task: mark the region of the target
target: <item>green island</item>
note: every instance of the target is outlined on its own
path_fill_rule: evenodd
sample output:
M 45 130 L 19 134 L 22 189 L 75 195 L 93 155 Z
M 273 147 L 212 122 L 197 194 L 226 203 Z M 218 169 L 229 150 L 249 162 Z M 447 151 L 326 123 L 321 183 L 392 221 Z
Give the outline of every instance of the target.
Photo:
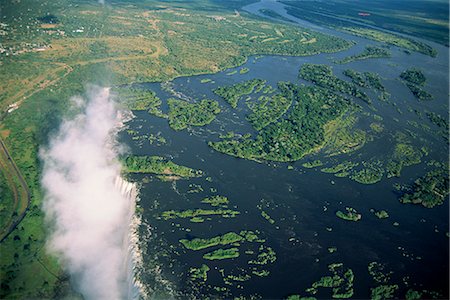
M 263 88 L 265 84 L 265 80 L 259 79 L 254 79 L 228 86 L 219 87 L 213 90 L 214 93 L 221 97 L 233 107 L 231 108 L 236 108 L 240 99 L 245 95 L 248 95 Z
M 302 164 L 303 167 L 308 168 L 313 168 L 323 166 L 323 162 L 320 160 L 315 160 L 313 161 L 309 161 Z
M 356 209 L 350 207 L 346 207 L 346 212 L 338 211 L 336 212 L 336 216 L 344 220 L 351 221 L 355 221 L 353 222 L 359 221 L 362 217 L 362 215 L 355 210 Z
M 275 223 L 275 219 L 274 221 L 269 214 L 265 211 L 263 209 L 262 205 L 257 205 L 257 207 L 260 211 L 261 212 L 261 216 L 265 219 L 271 224 L 274 224 Z
M 191 267 L 189 271 L 191 280 L 200 280 L 204 282 L 207 281 L 207 274 L 210 269 L 207 265 L 203 264 L 202 265 L 200 268 Z
M 354 97 L 360 99 L 366 103 L 371 104 L 371 100 L 364 92 L 357 88 L 355 84 L 345 81 L 339 78 L 334 75 L 331 67 L 327 65 L 306 63 L 300 67 L 299 77 L 305 80 L 310 81 L 322 87 L 330 89 L 333 91 L 343 93 Z
M 249 68 L 243 67 L 245 68 L 242 68 L 239 70 L 239 74 L 245 74 L 249 72 L 250 71 Z
M 217 195 L 206 198 L 205 198 L 200 202 L 203 203 L 210 204 L 211 206 L 216 207 L 218 206 L 223 207 L 227 207 L 229 201 L 227 197 L 218 195 Z
M 366 46 L 364 50 L 361 53 L 346 57 L 341 60 L 335 61 L 335 63 L 342 64 L 344 64 L 355 61 L 373 58 L 389 58 L 391 55 L 389 51 L 387 49 L 374 46 Z
M 167 100 L 169 108 L 168 118 L 170 127 L 176 130 L 182 130 L 188 127 L 189 125 L 194 126 L 202 126 L 206 125 L 210 123 L 215 119 L 216 115 L 220 113 L 219 105 L 217 101 L 204 99 L 197 103 L 190 103 L 186 101 L 172 98 Z
M 131 155 L 122 160 L 123 162 L 124 170 L 122 171 L 129 173 L 147 173 L 160 175 L 175 179 L 184 178 L 200 177 L 204 173 L 200 170 L 195 170 L 191 168 L 183 166 L 178 165 L 171 161 L 165 159 L 165 158 L 157 156 L 137 156 Z
M 226 245 L 235 243 L 244 240 L 243 236 L 233 232 L 229 232 L 223 235 L 205 239 L 199 238 L 195 238 L 191 240 L 181 239 L 179 242 L 188 249 L 197 251 L 203 249 L 219 245 Z
M 359 72 L 351 69 L 348 69 L 344 70 L 343 74 L 351 79 L 354 84 L 359 86 L 362 87 L 369 88 L 369 87 L 381 92 L 386 93 L 385 89 L 386 88 L 382 85 L 380 76 L 378 74 L 371 72 Z
M 162 102 L 160 98 L 156 96 L 156 93 L 150 90 L 132 87 L 123 87 L 112 90 L 117 93 L 120 101 L 124 103 L 125 107 L 131 110 L 142 111 L 147 111 L 151 114 L 161 117 L 166 117 L 162 112 L 160 108 Z
M 442 205 L 448 197 L 449 193 L 449 184 L 448 171 L 441 169 L 437 169 L 426 173 L 425 175 L 421 177 L 416 180 L 411 188 L 404 194 L 399 199 L 401 203 L 407 203 L 420 204 L 427 208 L 432 208 L 439 205 Z
M 350 269 L 344 270 L 343 263 L 333 263 L 328 266 L 329 271 L 332 273 L 332 276 L 325 276 L 321 277 L 318 281 L 315 282 L 305 291 L 313 295 L 317 293 L 319 288 L 332 288 L 332 298 L 339 299 L 347 299 L 353 296 L 354 291 L 353 290 L 354 272 Z
M 286 97 L 294 97 L 295 104 L 287 115 L 285 119 L 281 119 L 268 125 L 258 132 L 256 139 L 229 139 L 216 142 L 208 142 L 209 146 L 218 151 L 233 156 L 253 160 L 267 160 L 284 162 L 295 161 L 300 159 L 307 154 L 320 150 L 326 144 L 324 127 L 331 121 L 335 120 L 353 107 L 352 103 L 349 100 L 330 91 L 319 87 L 313 87 L 299 86 L 288 83 L 282 94 Z
M 190 221 L 197 222 L 203 222 L 203 218 L 200 217 L 208 216 L 219 215 L 225 218 L 233 218 L 241 212 L 227 209 L 189 209 L 187 210 L 179 211 L 171 210 L 165 211 L 161 214 L 161 218 L 164 220 L 179 218 L 194 218 Z
M 385 172 L 381 161 L 377 161 L 373 162 L 364 162 L 362 163 L 363 167 L 362 169 L 355 171 L 354 170 L 350 176 L 351 179 L 359 183 L 364 184 L 373 184 L 378 182 L 382 180 L 383 177 Z
M 421 101 L 428 101 L 433 100 L 433 96 L 422 88 L 424 86 L 426 82 L 426 78 L 422 71 L 413 67 L 402 72 L 400 76 L 404 81 L 406 85 L 417 99 Z
M 380 219 L 384 219 L 389 218 L 389 215 L 387 211 L 386 210 L 382 210 L 378 211 L 372 209 L 371 212 L 373 212 L 376 217 Z
M 254 128 L 258 131 L 270 124 L 274 122 L 282 116 L 288 110 L 291 105 L 293 97 L 285 97 L 281 94 L 278 94 L 270 96 L 261 96 L 258 101 L 250 106 L 252 113 L 247 116 L 248 121 L 252 124 Z M 279 89 L 281 90 L 285 89 L 287 84 L 283 82 L 279 82 Z
M 228 249 L 218 249 L 211 252 L 207 253 L 203 255 L 203 258 L 209 260 L 221 260 L 226 259 L 235 258 L 239 257 L 239 249 L 237 248 L 230 248 Z
M 390 299 L 393 298 L 395 291 L 400 287 L 396 284 L 392 285 L 381 285 L 374 288 L 371 288 L 371 299 L 374 300 Z

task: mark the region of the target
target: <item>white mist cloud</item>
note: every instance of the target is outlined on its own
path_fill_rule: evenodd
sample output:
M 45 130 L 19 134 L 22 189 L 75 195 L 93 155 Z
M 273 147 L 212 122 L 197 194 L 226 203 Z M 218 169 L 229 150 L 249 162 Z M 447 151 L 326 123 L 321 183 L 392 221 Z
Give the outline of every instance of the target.
M 72 105 L 82 111 L 71 119 L 63 121 L 58 133 L 51 141 L 48 148 L 41 151 L 41 158 L 44 164 L 42 183 L 45 191 L 44 210 L 54 229 L 49 238 L 49 250 L 59 255 L 63 264 L 73 276 L 76 286 L 86 299 L 125 299 L 128 287 L 127 278 L 128 269 L 126 260 L 127 254 L 126 240 L 130 221 L 130 214 L 134 204 L 117 186 L 116 182 L 120 172 L 120 165 L 115 158 L 117 154 L 113 145 L 114 132 L 118 124 L 118 112 L 107 88 L 92 87 L 88 92 L 88 100 L 78 97 L 72 99 Z

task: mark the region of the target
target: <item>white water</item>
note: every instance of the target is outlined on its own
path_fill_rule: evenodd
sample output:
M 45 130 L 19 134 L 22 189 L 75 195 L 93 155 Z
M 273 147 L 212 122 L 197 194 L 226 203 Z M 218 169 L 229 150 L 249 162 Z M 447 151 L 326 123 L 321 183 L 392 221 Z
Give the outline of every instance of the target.
M 42 183 L 45 191 L 44 208 L 49 224 L 53 226 L 48 243 L 48 250 L 58 255 L 62 265 L 70 273 L 75 289 L 81 293 L 85 299 L 138 299 L 140 295 L 139 283 L 135 281 L 134 268 L 139 258 L 137 243 L 137 227 L 139 223 L 134 214 L 137 195 L 136 185 L 121 179 L 121 166 L 117 159 L 119 147 L 114 140 L 123 123 L 122 116 L 107 88 L 94 87 L 88 90 L 86 99 L 76 97 L 72 99 L 73 108 L 78 112 L 71 118 L 63 121 L 58 132 L 51 140 L 48 148 L 41 151 L 41 157 L 44 165 Z

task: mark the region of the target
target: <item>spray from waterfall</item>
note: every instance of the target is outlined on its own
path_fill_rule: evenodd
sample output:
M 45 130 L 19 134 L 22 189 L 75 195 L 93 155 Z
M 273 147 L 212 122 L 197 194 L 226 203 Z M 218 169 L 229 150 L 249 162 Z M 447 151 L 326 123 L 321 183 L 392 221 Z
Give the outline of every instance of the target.
M 74 116 L 63 121 L 58 132 L 51 140 L 48 147 L 39 153 L 43 162 L 44 209 L 48 221 L 52 228 L 48 243 L 48 250 L 58 255 L 64 267 L 70 272 L 76 289 L 87 299 L 124 299 L 137 298 L 139 293 L 133 277 L 133 221 L 136 192 L 135 186 L 120 177 L 120 165 L 117 160 L 118 148 L 115 143 L 115 135 L 120 124 L 120 113 L 107 88 L 91 87 L 87 92 L 86 99 L 78 97 L 72 99 L 72 107 L 78 111 Z

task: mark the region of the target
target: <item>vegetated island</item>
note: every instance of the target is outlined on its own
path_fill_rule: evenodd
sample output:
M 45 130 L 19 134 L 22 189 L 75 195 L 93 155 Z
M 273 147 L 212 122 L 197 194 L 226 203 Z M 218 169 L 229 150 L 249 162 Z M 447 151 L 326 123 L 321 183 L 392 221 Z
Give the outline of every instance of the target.
M 168 102 L 169 110 L 168 116 L 169 122 L 170 127 L 175 130 L 182 130 L 190 126 L 202 126 L 206 125 L 210 123 L 215 119 L 216 115 L 220 113 L 220 110 L 218 102 L 214 100 L 202 100 L 198 103 L 192 103 L 182 100 L 170 98 L 167 102 Z
M 209 260 L 221 260 L 226 259 L 235 258 L 239 257 L 239 249 L 237 248 L 230 248 L 228 249 L 218 249 L 211 252 L 207 253 L 203 255 L 203 258 Z
M 402 78 L 406 85 L 417 99 L 421 101 L 428 101 L 433 100 L 433 96 L 422 88 L 424 86 L 426 82 L 426 78 L 422 71 L 418 69 L 414 68 L 410 68 L 401 73 L 400 78 Z
M 299 77 L 305 80 L 311 81 L 319 86 L 329 89 L 335 92 L 343 93 L 360 99 L 369 104 L 371 104 L 371 100 L 364 92 L 359 89 L 352 83 L 350 83 L 339 78 L 334 75 L 331 67 L 327 65 L 306 63 L 300 67 Z
M 124 172 L 131 173 L 147 173 L 159 175 L 166 177 L 177 179 L 178 178 L 186 178 L 199 177 L 203 175 L 203 172 L 200 170 L 195 170 L 191 168 L 184 166 L 178 165 L 169 160 L 166 160 L 165 158 L 157 156 L 140 156 L 130 155 L 123 159 Z
M 358 221 L 362 218 L 361 214 L 357 212 L 354 208 L 348 207 L 346 207 L 346 211 L 345 213 L 341 211 L 340 210 L 336 212 L 336 216 L 344 220 L 350 221 L 354 221 L 354 222 Z
M 236 108 L 240 99 L 245 95 L 251 94 L 254 91 L 258 92 L 263 88 L 265 84 L 265 80 L 259 79 L 254 79 L 228 86 L 219 87 L 213 90 L 214 93 L 221 97 L 233 107 L 231 108 Z
M 335 61 L 335 63 L 342 64 L 344 64 L 355 61 L 373 58 L 388 58 L 392 55 L 391 54 L 387 49 L 374 46 L 366 46 L 364 50 L 361 53 L 346 57 L 340 60 Z
M 217 142 L 208 142 L 209 146 L 218 151 L 233 156 L 253 160 L 267 160 L 285 162 L 298 160 L 307 154 L 319 150 L 325 145 L 327 133 L 325 127 L 329 122 L 337 120 L 346 113 L 356 108 L 349 100 L 326 89 L 318 87 L 314 87 L 298 86 L 291 83 L 280 83 L 279 86 L 281 95 L 295 103 L 285 117 L 267 125 L 259 131 L 255 139 L 246 138 L 236 139 L 223 139 Z M 333 126 L 338 128 L 340 123 L 338 123 Z
M 432 208 L 439 205 L 442 205 L 449 195 L 449 182 L 448 171 L 441 169 L 437 169 L 426 173 L 425 175 L 421 177 L 416 180 L 411 188 L 404 194 L 399 199 L 401 203 L 407 203 L 420 204 L 428 208 Z

